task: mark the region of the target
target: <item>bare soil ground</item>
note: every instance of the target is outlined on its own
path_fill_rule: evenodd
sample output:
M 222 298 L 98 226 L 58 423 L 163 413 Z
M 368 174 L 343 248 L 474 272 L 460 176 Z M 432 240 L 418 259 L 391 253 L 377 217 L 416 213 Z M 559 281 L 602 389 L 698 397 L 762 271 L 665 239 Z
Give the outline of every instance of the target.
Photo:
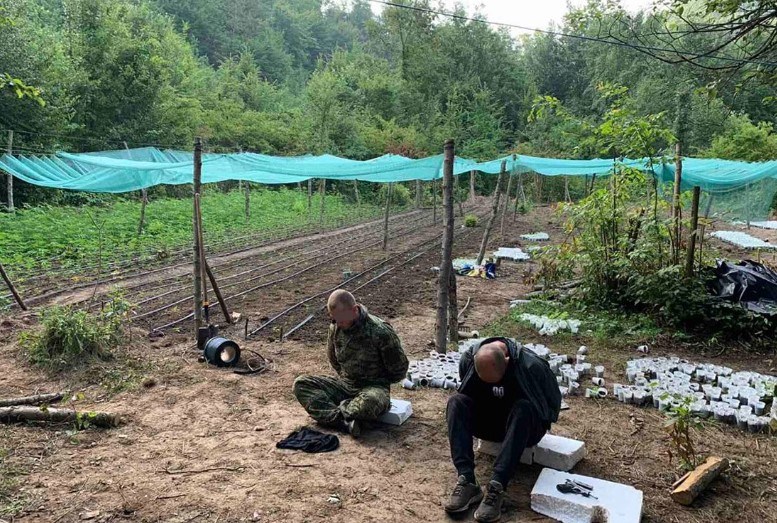
M 31 315 L 0 318 L 0 397 L 69 388 L 83 392 L 86 398 L 73 402 L 76 408 L 110 411 L 123 415 L 127 422 L 118 429 L 71 432 L 69 426 L 0 426 L 0 495 L 2 519 L 30 522 L 110 521 L 171 522 L 294 521 L 448 521 L 441 504 L 455 481 L 443 418 L 448 391 L 392 389 L 392 395 L 413 401 L 414 416 L 402 427 L 377 427 L 358 440 L 341 436 L 341 448 L 333 453 L 308 455 L 275 449 L 275 443 L 309 420 L 290 392 L 292 380 L 301 373 L 330 373 L 324 352 L 325 320 L 320 315 L 285 342 L 271 341 L 271 334 L 239 343 L 272 359 L 275 371 L 261 375 L 241 376 L 197 362 L 190 335 L 171 333 L 152 341 L 136 330 L 131 344 L 113 361 L 80 373 L 51 375 L 25 364 L 15 336 L 37 320 Z M 751 434 L 709 422 L 694 433 L 698 451 L 730 458 L 731 469 L 688 509 L 669 500 L 670 487 L 680 471 L 669 456 L 663 417 L 656 410 L 576 397 L 568 399 L 571 409 L 563 412 L 552 432 L 586 441 L 589 455 L 574 470 L 579 473 L 630 484 L 645 492 L 644 522 L 777 522 L 777 444 L 772 436 Z M 396 328 L 411 359 L 426 357 L 434 331 L 435 275 L 428 268 L 439 264 L 439 251 L 433 250 L 363 289 L 357 296 L 372 312 L 389 320 Z M 529 291 L 524 276 L 530 264 L 502 263 L 496 280 L 458 278 L 460 306 L 472 297 L 463 328 L 481 329 L 508 313 L 509 300 Z M 577 336 L 546 340 L 527 330 L 513 325 L 507 333 L 526 341 L 542 341 L 558 352 L 572 353 L 583 342 L 590 347 L 589 361 L 606 365 L 608 381 L 624 381 L 625 360 L 636 356 L 633 347 Z M 308 274 L 298 289 L 282 288 L 242 302 L 240 311 L 256 318 L 279 310 L 341 278 L 341 264 Z M 713 358 L 663 337 L 652 341 L 652 355 L 674 354 L 698 361 L 712 361 L 741 369 L 774 373 L 774 356 L 727 351 Z M 508 490 L 503 521 L 551 521 L 530 510 L 529 492 L 541 469 L 522 466 Z M 546 230 L 557 241 L 562 235 L 548 208 L 538 208 L 529 216 L 520 216 L 501 242 L 496 234 L 490 246 L 519 244 L 519 234 Z M 473 256 L 480 242 L 481 227 L 455 242 L 455 256 Z M 135 376 L 126 390 L 116 393 L 105 372 L 118 371 Z M 489 478 L 490 459 L 480 457 L 477 471 L 482 482 Z M 361 265 L 380 259 L 384 254 L 375 248 L 359 258 Z M 410 248 L 412 237 L 397 242 L 396 249 Z M 148 387 L 134 385 L 152 377 L 155 384 Z M 338 495 L 340 503 L 329 503 L 331 495 Z

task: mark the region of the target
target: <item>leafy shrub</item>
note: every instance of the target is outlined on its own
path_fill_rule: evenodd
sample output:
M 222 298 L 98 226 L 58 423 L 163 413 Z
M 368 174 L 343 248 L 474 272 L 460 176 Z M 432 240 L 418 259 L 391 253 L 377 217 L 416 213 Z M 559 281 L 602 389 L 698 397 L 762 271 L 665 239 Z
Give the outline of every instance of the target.
M 36 331 L 26 331 L 21 334 L 21 345 L 27 352 L 30 361 L 34 364 L 58 370 L 76 366 L 88 360 L 110 358 L 110 350 L 121 343 L 125 335 L 125 326 L 131 311 L 130 304 L 117 295 L 107 303 L 99 314 L 91 315 L 86 311 L 65 307 L 57 306 L 44 310 L 41 315 L 41 328 Z
M 477 216 L 473 215 L 466 215 L 464 221 L 465 227 L 476 227 L 478 223 L 478 219 Z

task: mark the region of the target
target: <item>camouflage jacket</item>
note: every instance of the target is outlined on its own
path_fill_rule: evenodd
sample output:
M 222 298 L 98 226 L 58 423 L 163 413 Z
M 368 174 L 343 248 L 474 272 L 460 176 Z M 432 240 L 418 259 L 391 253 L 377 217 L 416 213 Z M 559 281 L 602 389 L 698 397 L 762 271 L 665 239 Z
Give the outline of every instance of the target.
M 379 318 L 369 314 L 364 305 L 359 305 L 361 315 L 349 329 L 339 329 L 334 323 L 330 325 L 327 344 L 328 361 L 341 378 L 359 387 L 371 385 L 388 386 L 403 379 L 407 373 L 408 362 L 400 341 L 392 326 Z

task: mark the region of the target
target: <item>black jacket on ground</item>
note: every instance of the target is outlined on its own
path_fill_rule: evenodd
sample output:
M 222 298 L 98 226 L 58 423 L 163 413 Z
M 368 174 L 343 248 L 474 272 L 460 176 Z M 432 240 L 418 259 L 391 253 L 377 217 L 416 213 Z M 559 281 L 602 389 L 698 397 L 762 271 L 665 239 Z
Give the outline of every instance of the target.
M 507 345 L 510 359 L 507 372 L 514 371 L 520 393 L 519 396 L 528 400 L 533 404 L 547 428 L 558 419 L 561 403 L 561 396 L 556 378 L 546 361 L 510 338 L 495 337 L 486 339 L 472 347 L 461 356 L 459 365 L 460 383 L 458 390 L 462 394 L 473 396 L 478 378 L 476 374 L 474 362 L 474 355 L 482 345 L 495 341 L 502 341 Z

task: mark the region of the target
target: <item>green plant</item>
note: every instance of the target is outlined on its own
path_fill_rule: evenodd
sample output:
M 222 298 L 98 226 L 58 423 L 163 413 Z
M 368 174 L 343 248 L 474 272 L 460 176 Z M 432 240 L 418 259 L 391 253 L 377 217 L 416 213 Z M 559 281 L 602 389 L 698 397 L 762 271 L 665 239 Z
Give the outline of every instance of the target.
M 671 462 L 674 457 L 678 458 L 680 467 L 687 471 L 693 470 L 699 463 L 699 458 L 694 447 L 691 434 L 691 430 L 700 426 L 698 420 L 692 415 L 690 405 L 690 400 L 686 399 L 678 406 L 672 407 L 668 413 L 669 418 L 664 426 L 669 434 L 669 446 L 668 453 Z
M 131 305 L 119 296 L 114 296 L 97 315 L 91 315 L 86 311 L 57 306 L 44 310 L 41 314 L 41 328 L 36 331 L 24 331 L 20 337 L 21 346 L 27 351 L 30 361 L 34 364 L 57 370 L 76 366 L 92 359 L 107 359 L 111 357 L 110 350 L 121 343 L 125 335 L 125 325 L 131 313 Z
M 477 216 L 473 215 L 466 215 L 464 221 L 465 227 L 471 228 L 472 227 L 476 227 L 478 224 L 478 220 Z

